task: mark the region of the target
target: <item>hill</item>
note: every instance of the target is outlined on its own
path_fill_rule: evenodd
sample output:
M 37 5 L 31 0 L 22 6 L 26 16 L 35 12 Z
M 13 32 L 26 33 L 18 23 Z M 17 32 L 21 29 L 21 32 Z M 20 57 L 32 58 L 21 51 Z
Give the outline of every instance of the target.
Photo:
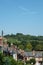
M 30 51 L 34 49 L 35 50 L 43 50 L 43 36 L 35 36 L 29 35 L 25 35 L 21 33 L 18 33 L 15 35 L 16 34 L 6 35 L 3 37 L 7 38 L 8 42 L 8 44 L 12 45 L 10 44 L 13 43 L 15 45 L 17 45 L 17 47 L 26 51 Z

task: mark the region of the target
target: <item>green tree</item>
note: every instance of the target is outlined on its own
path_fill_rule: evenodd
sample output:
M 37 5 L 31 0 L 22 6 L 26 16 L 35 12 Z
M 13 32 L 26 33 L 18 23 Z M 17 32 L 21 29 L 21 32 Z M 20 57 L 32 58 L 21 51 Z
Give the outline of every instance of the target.
M 30 42 L 32 43 L 31 44 L 33 48 L 32 49 L 36 50 L 36 48 L 35 48 L 38 43 L 39 45 L 39 42 L 34 40 Z
M 36 62 L 37 61 L 33 58 L 31 59 L 30 59 L 29 63 L 34 65 Z
M 17 65 L 24 65 L 24 62 L 23 61 L 19 61 L 18 60 Z
M 39 44 L 36 46 L 36 50 L 43 50 L 43 45 Z
M 11 57 L 4 57 L 4 64 L 2 65 L 17 65 L 17 62 Z
M 17 65 L 17 61 L 15 61 L 11 56 L 10 60 L 11 58 L 11 65 Z
M 3 65 L 3 55 L 0 51 L 0 65 Z
M 24 47 L 23 45 L 19 45 L 19 49 L 22 49 L 23 51 Z
M 11 65 L 11 62 L 9 57 L 4 57 L 4 64 L 2 65 Z
M 31 51 L 32 50 L 32 46 L 31 43 L 29 43 L 26 45 L 26 49 L 24 50 L 28 51 Z

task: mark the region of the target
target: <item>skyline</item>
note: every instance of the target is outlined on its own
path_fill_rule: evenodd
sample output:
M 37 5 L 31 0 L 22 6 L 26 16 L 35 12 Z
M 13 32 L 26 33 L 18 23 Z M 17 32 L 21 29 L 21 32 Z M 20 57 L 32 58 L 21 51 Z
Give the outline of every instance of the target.
M 34 35 L 43 35 L 43 0 L 0 0 L 0 35 L 2 30 L 4 31 L 4 34 L 9 34 L 14 33 L 12 34 L 20 33 Z

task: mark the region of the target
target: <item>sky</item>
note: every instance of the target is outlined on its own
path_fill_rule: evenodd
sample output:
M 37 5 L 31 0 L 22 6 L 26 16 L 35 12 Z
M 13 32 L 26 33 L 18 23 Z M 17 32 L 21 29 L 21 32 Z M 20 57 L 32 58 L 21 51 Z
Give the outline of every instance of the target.
M 20 33 L 34 35 L 43 35 L 43 0 L 0 0 L 0 35 L 2 30 L 4 31 L 4 34 L 11 34 L 14 33 L 12 34 Z

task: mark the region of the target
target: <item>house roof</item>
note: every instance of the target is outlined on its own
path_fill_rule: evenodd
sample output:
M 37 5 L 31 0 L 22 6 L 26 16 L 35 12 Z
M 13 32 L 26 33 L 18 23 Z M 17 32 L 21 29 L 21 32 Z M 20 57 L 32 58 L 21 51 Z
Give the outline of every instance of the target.
M 42 57 L 43 52 L 35 52 L 35 57 Z
M 4 53 L 5 52 L 9 52 L 11 55 L 16 54 L 17 54 L 17 51 L 9 49 L 11 50 L 8 49 L 10 48 L 3 48 Z
M 36 58 L 40 57 L 38 58 L 42 57 L 43 51 L 41 52 L 35 52 L 35 55 L 33 55 L 33 52 L 24 52 L 24 56 L 29 57 L 33 57 L 34 56 Z
M 24 52 L 24 56 L 29 57 L 27 56 L 32 57 L 33 57 L 33 56 L 32 52 Z

